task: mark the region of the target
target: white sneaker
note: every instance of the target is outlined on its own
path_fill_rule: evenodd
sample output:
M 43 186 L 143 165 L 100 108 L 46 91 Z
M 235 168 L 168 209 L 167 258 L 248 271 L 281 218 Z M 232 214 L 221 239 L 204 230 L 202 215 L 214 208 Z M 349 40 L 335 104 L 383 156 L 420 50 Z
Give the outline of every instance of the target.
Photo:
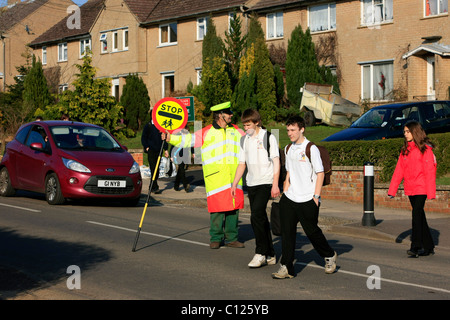
M 275 265 L 276 263 L 276 257 L 267 256 L 266 259 L 267 264 L 270 265 Z
M 257 268 L 267 264 L 267 262 L 265 256 L 260 254 L 255 254 L 253 258 L 248 265 L 251 268 Z
M 336 263 L 337 255 L 335 251 L 333 257 L 329 257 L 325 258 L 325 273 L 330 274 L 332 274 L 336 269 Z
M 276 273 L 272 273 L 272 278 L 277 279 L 286 279 L 284 278 L 290 279 L 295 277 L 289 274 L 286 266 L 280 264 L 280 268 L 279 269 Z

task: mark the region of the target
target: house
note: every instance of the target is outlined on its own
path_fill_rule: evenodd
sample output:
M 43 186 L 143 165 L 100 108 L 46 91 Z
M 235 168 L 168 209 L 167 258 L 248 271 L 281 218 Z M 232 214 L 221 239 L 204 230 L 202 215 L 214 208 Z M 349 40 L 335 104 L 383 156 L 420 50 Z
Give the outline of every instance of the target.
M 218 35 L 223 36 L 229 25 L 229 19 L 235 14 L 240 14 L 244 32 L 247 27 L 250 14 L 257 14 L 266 36 L 267 45 L 287 49 L 292 30 L 299 24 L 305 30 L 309 27 L 321 63 L 333 68 L 339 77 L 341 96 L 357 103 L 381 104 L 392 100 L 435 99 L 448 99 L 450 83 L 450 31 L 447 0 L 338 0 L 332 1 L 296 0 L 226 0 L 222 1 L 202 0 L 91 0 L 80 7 L 82 24 L 76 32 L 65 27 L 70 16 L 65 18 L 42 35 L 32 41 L 31 46 L 38 55 L 47 55 L 45 69 L 59 67 L 60 76 L 59 85 L 63 88 L 69 87 L 76 72 L 73 65 L 79 63 L 85 47 L 90 46 L 93 53 L 93 64 L 98 70 L 97 76 L 111 78 L 112 94 L 119 97 L 127 75 L 131 73 L 140 74 L 147 86 L 152 104 L 176 90 L 185 90 L 189 82 L 196 84 L 200 82 L 202 40 L 206 30 L 207 19 L 213 17 Z
M 65 16 L 67 15 L 67 8 L 74 3 L 70 0 L 27 0 L 20 2 L 20 0 L 8 0 L 7 6 L 0 8 L 0 91 L 4 91 L 7 85 L 15 84 L 14 77 L 18 75 L 16 67 L 27 64 L 27 58 L 31 53 L 31 49 L 27 46 L 31 41 L 44 32 Z

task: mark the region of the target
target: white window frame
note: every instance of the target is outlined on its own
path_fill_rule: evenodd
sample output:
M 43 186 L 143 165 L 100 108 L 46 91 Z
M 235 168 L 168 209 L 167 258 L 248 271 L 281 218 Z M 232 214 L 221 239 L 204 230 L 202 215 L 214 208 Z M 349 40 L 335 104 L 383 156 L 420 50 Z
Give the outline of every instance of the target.
M 176 38 L 178 37 L 177 32 L 177 22 L 171 22 L 173 23 L 161 24 L 159 27 L 159 44 L 160 46 L 164 46 L 177 45 L 177 39 L 170 39 L 172 38 L 171 34 L 172 34 L 170 31 L 172 26 L 175 26 L 175 31 Z M 162 33 L 164 28 L 167 28 L 167 41 L 163 41 Z
M 116 52 L 119 51 L 119 47 L 118 49 L 119 43 L 119 35 L 118 31 L 114 31 L 113 33 L 112 31 L 112 52 Z
M 364 62 L 360 62 L 361 68 L 361 94 L 362 100 L 369 100 L 373 102 L 380 101 L 388 101 L 392 100 L 392 95 L 394 79 L 394 64 L 393 66 L 394 59 L 388 59 L 390 60 L 385 60 Z M 385 72 L 383 74 L 385 80 L 383 84 L 385 88 L 383 91 L 380 79 L 382 77 L 374 74 L 376 68 L 378 72 L 378 68 L 384 68 Z M 384 98 L 376 98 L 382 95 L 384 95 Z
M 86 48 L 88 47 L 92 50 L 91 44 L 91 40 L 90 38 L 80 39 L 80 58 L 84 57 L 85 56 Z
M 47 48 L 48 47 L 44 46 L 42 48 L 42 64 L 45 65 L 47 64 Z
M 197 85 L 200 85 L 202 82 L 202 68 L 197 68 L 195 69 L 196 73 Z
M 231 21 L 235 19 L 236 17 L 236 13 L 234 12 L 229 12 L 228 15 L 228 31 L 230 34 L 232 30 L 231 29 Z
M 67 61 L 68 53 L 68 49 L 67 42 L 63 42 L 65 43 L 59 43 L 58 46 L 58 62 L 65 62 Z
M 374 25 L 378 25 L 383 23 L 392 22 L 394 18 L 393 7 L 393 0 L 361 0 L 361 25 L 366 26 Z M 376 13 L 382 11 L 380 16 Z M 376 20 L 378 15 L 379 21 Z
M 308 25 L 310 29 L 311 33 L 316 32 L 322 32 L 327 31 L 336 30 L 336 3 L 327 3 L 329 4 L 316 5 L 308 7 Z M 314 30 L 311 28 L 315 26 L 310 22 L 312 21 L 316 22 L 320 19 L 315 19 L 314 14 L 315 16 L 316 11 L 314 10 L 326 10 L 327 18 L 327 20 L 326 25 L 320 25 L 320 29 Z M 326 12 L 320 12 L 323 14 Z M 316 13 L 319 14 L 319 12 Z
M 123 50 L 128 50 L 129 48 L 129 34 L 128 29 L 123 29 L 122 35 L 123 45 Z
M 283 25 L 283 13 L 281 10 L 280 12 L 268 13 L 266 16 L 266 39 L 270 40 L 273 39 L 279 39 L 283 38 L 284 34 Z
M 100 49 L 101 53 L 107 53 L 108 51 L 108 37 L 107 33 L 101 33 L 100 36 L 100 41 L 101 47 Z M 106 51 L 104 48 L 106 44 Z
M 165 94 L 165 79 L 168 77 L 173 77 L 174 87 L 174 91 L 175 89 L 175 72 L 171 71 L 172 72 L 165 72 L 161 73 L 162 79 L 162 96 L 163 98 L 166 97 Z
M 432 17 L 442 15 L 447 15 L 448 13 L 448 0 L 424 0 L 424 16 L 427 17 Z M 432 9 L 436 10 L 436 13 L 432 13 L 431 10 Z
M 58 91 L 59 93 L 63 93 L 63 92 L 68 90 L 68 85 L 67 83 L 65 84 L 60 84 L 58 87 Z
M 197 18 L 197 40 L 199 41 L 203 40 L 206 35 L 207 31 L 207 29 L 208 17 L 200 17 L 202 18 Z

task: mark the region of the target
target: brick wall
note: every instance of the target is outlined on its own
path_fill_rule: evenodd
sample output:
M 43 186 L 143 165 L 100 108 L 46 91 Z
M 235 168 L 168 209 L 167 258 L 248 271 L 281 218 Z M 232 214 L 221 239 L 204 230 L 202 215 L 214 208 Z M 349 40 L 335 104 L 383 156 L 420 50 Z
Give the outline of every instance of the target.
M 136 162 L 141 166 L 143 165 L 143 151 L 139 149 L 130 149 L 128 150 L 133 157 Z
M 322 188 L 322 196 L 324 199 L 343 200 L 363 205 L 364 187 L 364 179 L 363 166 L 337 166 L 333 168 L 333 173 L 331 179 L 331 184 Z M 399 189 L 395 198 L 391 199 L 387 197 L 387 192 L 389 187 L 389 183 L 379 183 L 379 177 L 380 167 L 374 167 L 374 201 L 375 211 L 377 206 L 410 210 L 411 208 L 408 197 L 404 195 L 402 185 Z M 425 212 L 450 213 L 450 186 L 437 186 L 436 199 L 426 201 Z

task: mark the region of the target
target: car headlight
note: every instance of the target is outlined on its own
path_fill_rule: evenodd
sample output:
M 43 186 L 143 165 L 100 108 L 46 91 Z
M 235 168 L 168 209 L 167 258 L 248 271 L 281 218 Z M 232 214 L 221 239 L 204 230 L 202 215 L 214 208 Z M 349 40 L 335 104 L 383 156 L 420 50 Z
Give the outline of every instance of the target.
M 62 160 L 64 164 L 68 169 L 78 172 L 86 173 L 90 173 L 91 171 L 85 166 L 78 162 L 74 160 L 63 158 L 62 159 Z
M 140 168 L 138 163 L 136 162 L 134 162 L 130 170 L 129 169 L 129 174 L 134 174 L 140 172 Z

